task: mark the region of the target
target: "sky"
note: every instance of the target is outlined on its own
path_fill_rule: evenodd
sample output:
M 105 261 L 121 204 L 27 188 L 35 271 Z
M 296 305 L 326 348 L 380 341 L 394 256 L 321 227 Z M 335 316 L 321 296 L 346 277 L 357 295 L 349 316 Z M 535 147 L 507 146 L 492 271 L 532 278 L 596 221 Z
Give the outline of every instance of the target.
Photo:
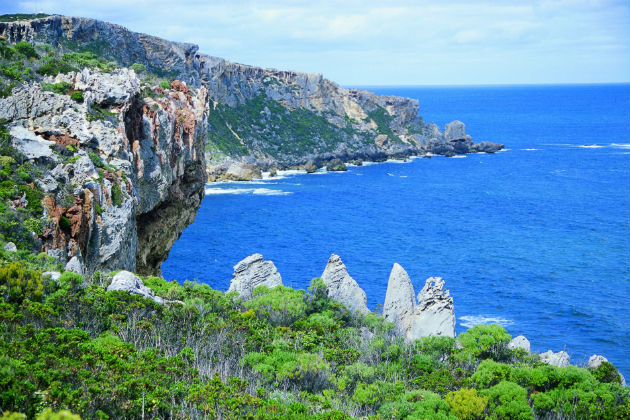
M 198 44 L 201 52 L 241 63 L 264 67 L 318 73 L 345 86 L 392 85 L 448 85 L 630 82 L 630 0 L 544 0 L 526 1 L 506 0 L 468 1 L 446 0 L 327 0 L 317 1 L 287 0 L 252 1 L 232 0 L 27 0 L 0 0 L 0 14 L 44 12 L 93 18 L 119 24 L 133 30 L 173 40 Z

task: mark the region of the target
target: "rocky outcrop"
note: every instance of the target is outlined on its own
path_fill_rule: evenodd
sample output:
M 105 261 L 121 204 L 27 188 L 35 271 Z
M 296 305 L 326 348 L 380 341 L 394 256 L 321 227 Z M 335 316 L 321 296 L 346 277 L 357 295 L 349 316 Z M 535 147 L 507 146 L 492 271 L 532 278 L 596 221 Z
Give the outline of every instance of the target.
M 562 351 L 555 353 L 551 350 L 547 350 L 549 351 L 539 354 L 541 362 L 554 366 L 559 367 L 564 367 L 569 366 L 570 362 L 570 357 L 566 351 Z
M 282 169 L 302 167 L 309 162 L 323 168 L 334 158 L 346 162 L 357 159 L 372 161 L 428 153 L 449 155 L 482 151 L 490 154 L 504 146 L 491 143 L 473 144 L 462 123 L 458 121 L 448 124 L 443 133 L 435 124 L 423 122 L 419 115 L 419 103 L 416 99 L 379 95 L 360 89 L 345 89 L 321 75 L 254 67 L 199 53 L 197 45 L 171 42 L 152 36 L 132 32 L 120 26 L 85 18 L 51 16 L 28 21 L 0 22 L 0 34 L 10 42 L 25 41 L 50 44 L 63 51 L 79 46 L 128 67 L 135 63 L 143 64 L 153 73 L 177 78 L 196 88 L 203 86 L 208 89 L 207 108 L 216 112 L 210 125 L 208 148 L 213 152 L 206 155 L 210 179 L 246 180 L 258 176 L 260 171 L 276 167 Z
M 30 82 L 14 89 L 12 95 L 0 100 L 0 118 L 6 119 L 14 146 L 25 154 L 33 165 L 39 168 L 43 175 L 34 182 L 46 196 L 43 201 L 45 224 L 41 238 L 42 250 L 66 264 L 69 260 L 74 271 L 90 274 L 97 270 L 125 269 L 143 274 L 159 274 L 161 264 L 185 227 L 192 222 L 203 198 L 205 181 L 204 141 L 206 134 L 206 90 L 202 86 L 193 94 L 176 81 L 170 90 L 154 86 L 152 97 L 143 97 L 138 79 L 133 71 L 121 68 L 107 74 L 88 68 L 46 80 L 50 83 L 67 82 L 72 90 L 83 92 L 84 102 L 78 103 L 67 96 L 43 90 L 38 82 Z
M 132 294 L 137 294 L 150 299 L 160 304 L 164 304 L 165 300 L 158 296 L 149 288 L 145 286 L 140 278 L 131 272 L 123 270 L 117 273 L 113 278 L 111 284 L 107 287 L 107 291 L 121 290 L 126 291 Z
M 264 260 L 262 254 L 256 253 L 242 260 L 234 266 L 234 274 L 227 292 L 236 291 L 242 299 L 247 300 L 252 298 L 254 290 L 259 286 L 264 286 L 271 288 L 282 285 L 282 281 L 281 277 L 272 261 Z
M 17 252 L 17 248 L 14 242 L 9 242 L 5 244 L 3 248 L 5 251 L 14 253 Z
M 326 290 L 328 297 L 343 304 L 352 310 L 358 311 L 362 313 L 368 313 L 367 302 L 367 298 L 365 292 L 361 289 L 357 283 L 348 273 L 346 267 L 338 255 L 332 254 L 328 261 L 324 271 L 320 277 L 326 286 Z
M 594 370 L 599 369 L 604 362 L 608 362 L 607 358 L 601 355 L 592 355 L 589 359 L 586 368 Z M 619 381 L 622 386 L 626 386 L 626 383 L 625 378 L 618 370 L 617 372 L 619 376 Z
M 413 323 L 416 302 L 414 289 L 410 279 L 406 271 L 397 263 L 395 263 L 390 274 L 382 314 L 384 318 L 394 323 L 399 334 L 407 337 Z
M 507 347 L 510 349 L 520 349 L 524 350 L 527 354 L 531 354 L 531 346 L 529 341 L 525 336 L 521 335 L 520 335 L 516 337 L 515 337 L 508 343 Z
M 453 300 L 448 290 L 443 294 L 444 281 L 438 277 L 432 277 L 426 280 L 424 287 L 418 295 L 416 304 L 415 293 L 410 279 L 407 273 L 399 264 L 395 263 L 390 274 L 383 311 L 383 316 L 395 324 L 398 332 L 409 340 L 413 340 L 427 336 L 444 336 L 455 337 L 455 316 L 453 310 Z

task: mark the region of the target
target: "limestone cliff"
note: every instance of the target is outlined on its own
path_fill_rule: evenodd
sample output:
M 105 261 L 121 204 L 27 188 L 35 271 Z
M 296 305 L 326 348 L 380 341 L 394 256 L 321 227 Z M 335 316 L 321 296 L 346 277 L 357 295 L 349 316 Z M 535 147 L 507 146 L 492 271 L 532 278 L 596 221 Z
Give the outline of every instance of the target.
M 321 75 L 261 68 L 234 63 L 223 59 L 199 53 L 197 45 L 165 41 L 156 37 L 132 32 L 120 26 L 85 18 L 50 16 L 41 19 L 0 23 L 0 34 L 10 42 L 25 40 L 36 43 L 48 43 L 61 50 L 77 49 L 94 52 L 123 66 L 142 64 L 150 71 L 161 76 L 180 79 L 195 87 L 205 86 L 208 90 L 207 105 L 209 111 L 206 162 L 211 180 L 223 178 L 248 179 L 265 169 L 296 167 L 311 168 L 325 166 L 331 159 L 352 160 L 374 160 L 428 153 L 448 155 L 481 151 L 494 152 L 503 146 L 485 142 L 477 146 L 466 136 L 461 123 L 444 133 L 434 124 L 423 122 L 419 114 L 418 100 L 378 95 L 363 90 L 345 89 Z
M 78 260 L 85 271 L 125 269 L 143 274 L 159 274 L 161 262 L 165 260 L 172 245 L 187 225 L 192 222 L 203 197 L 205 180 L 204 143 L 206 132 L 206 89 L 202 87 L 192 94 L 182 82 L 172 82 L 170 90 L 154 86 L 151 97 L 142 97 L 139 81 L 134 72 L 123 68 L 106 74 L 96 69 L 85 68 L 79 72 L 58 75 L 55 79 L 48 77 L 40 82 L 31 81 L 13 89 L 12 95 L 0 100 L 0 115 L 9 130 L 12 144 L 40 174 L 31 187 L 43 191 L 43 230 L 37 239 L 43 251 L 55 256 L 61 261 Z M 44 83 L 67 86 L 70 92 L 81 92 L 80 96 L 56 93 L 42 89 Z

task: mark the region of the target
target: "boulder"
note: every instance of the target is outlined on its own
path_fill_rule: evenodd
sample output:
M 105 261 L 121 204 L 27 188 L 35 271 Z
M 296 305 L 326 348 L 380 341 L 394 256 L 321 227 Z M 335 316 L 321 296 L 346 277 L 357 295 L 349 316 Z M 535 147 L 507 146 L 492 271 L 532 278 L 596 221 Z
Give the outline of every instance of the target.
M 242 260 L 234 266 L 234 271 L 228 292 L 236 291 L 242 299 L 246 300 L 251 299 L 255 288 L 259 286 L 265 286 L 272 288 L 283 284 L 281 277 L 272 261 L 265 261 L 260 253 L 256 253 Z
M 471 146 L 471 152 L 481 153 L 479 152 L 488 153 L 494 153 L 504 148 L 504 145 L 485 141 L 484 142 L 476 143 Z
M 382 312 L 383 317 L 395 324 L 399 333 L 406 337 L 411 327 L 413 321 L 415 305 L 415 293 L 410 279 L 406 271 L 397 263 L 395 263 L 390 274 L 386 294 L 385 301 Z
M 444 281 L 439 277 L 431 277 L 426 280 L 425 285 L 418 295 L 413 320 L 408 336 L 409 339 L 415 339 L 426 336 L 442 336 L 455 337 L 455 316 L 453 310 L 453 300 L 448 290 L 443 292 Z
M 111 284 L 107 287 L 107 291 L 119 290 L 123 290 L 133 294 L 138 294 L 146 298 L 152 299 L 157 303 L 163 304 L 164 300 L 160 297 L 155 295 L 155 293 L 149 288 L 145 286 L 140 278 L 131 272 L 123 270 L 117 273 L 113 278 Z
M 83 267 L 78 257 L 74 255 L 68 262 L 65 267 L 65 271 L 69 271 L 82 275 L 84 274 Z
M 598 369 L 601 365 L 604 362 L 608 362 L 607 358 L 603 356 L 599 355 L 592 355 L 589 359 L 587 363 L 587 367 L 591 369 Z
M 13 242 L 9 242 L 5 244 L 4 249 L 5 251 L 12 252 L 17 252 L 17 248 L 15 244 Z
M 57 281 L 61 277 L 61 273 L 57 271 L 47 271 L 42 273 L 42 277 L 46 278 L 47 276 L 50 280 Z
M 541 362 L 554 366 L 560 367 L 564 367 L 569 366 L 570 360 L 570 356 L 564 351 L 562 351 L 555 353 L 551 350 L 540 354 Z
M 349 309 L 358 311 L 362 313 L 368 313 L 366 294 L 359 286 L 355 280 L 348 274 L 346 267 L 338 255 L 332 254 L 321 277 L 326 287 L 327 296 L 347 306 Z
M 445 126 L 445 136 L 447 141 L 457 140 L 466 138 L 465 129 L 465 123 L 456 120 L 449 123 Z
M 521 349 L 526 350 L 527 354 L 531 354 L 531 346 L 529 341 L 525 336 L 521 335 L 518 336 L 513 338 L 508 344 L 508 348 L 511 349 Z
M 333 159 L 327 164 L 326 169 L 328 171 L 338 171 L 336 172 L 343 171 L 347 171 L 347 168 L 345 164 L 340 159 L 336 158 L 334 159 Z
M 587 368 L 591 369 L 595 369 L 594 370 L 599 368 L 603 362 L 608 362 L 608 359 L 601 355 L 592 355 L 589 359 L 587 363 Z M 617 371 L 619 375 L 621 385 L 626 387 L 626 384 L 625 377 L 618 371 Z

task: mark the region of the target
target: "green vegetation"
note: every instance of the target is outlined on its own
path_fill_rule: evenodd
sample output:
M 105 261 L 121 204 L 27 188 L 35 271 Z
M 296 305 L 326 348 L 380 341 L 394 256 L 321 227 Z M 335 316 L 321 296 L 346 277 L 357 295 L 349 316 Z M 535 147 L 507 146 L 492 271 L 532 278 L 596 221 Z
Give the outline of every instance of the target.
M 6 122 L 0 119 L 0 240 L 13 242 L 20 248 L 30 249 L 35 246 L 31 232 L 41 233 L 41 219 L 43 215 L 43 209 L 41 201 L 44 197 L 43 191 L 32 181 L 41 174 L 40 169 L 33 167 L 20 152 L 11 146 L 9 131 L 5 126 Z
M 302 156 L 307 153 L 331 151 L 342 142 L 353 143 L 349 141 L 356 132 L 349 123 L 342 129 L 328 121 L 325 116 L 303 108 L 291 110 L 263 94 L 233 108 L 219 103 L 210 111 L 208 119 L 208 140 L 207 151 L 234 156 L 239 156 L 247 154 L 254 150 L 260 150 L 269 155 L 278 158 L 297 156 Z M 363 139 L 366 143 L 371 140 Z
M 50 16 L 49 14 L 39 13 L 37 14 L 6 14 L 0 15 L 0 21 L 3 22 L 9 22 L 21 20 L 29 20 L 41 18 L 45 17 Z
M 500 326 L 476 326 L 460 336 L 463 349 L 450 337 L 431 337 L 411 343 L 395 336 L 390 323 L 375 314 L 362 316 L 327 298 L 321 279 L 314 279 L 307 291 L 281 287 L 256 289 L 252 299 L 243 303 L 234 293 L 225 294 L 202 284 L 167 282 L 155 276 L 144 279 L 145 284 L 163 298 L 182 302 L 163 305 L 123 291 L 105 292 L 111 276 L 99 273 L 87 278 L 66 271 L 57 282 L 39 274 L 52 266 L 47 256 L 0 251 L 0 408 L 5 418 L 41 418 L 69 418 L 74 414 L 86 419 L 196 418 L 203 419 L 433 419 L 456 420 L 503 419 L 629 419 L 630 391 L 614 380 L 608 365 L 599 374 L 575 367 L 559 368 L 539 363 L 538 359 L 504 347 L 510 337 Z
M 400 142 L 400 140 L 395 134 L 391 128 L 390 125 L 393 119 L 391 115 L 382 107 L 378 106 L 376 109 L 368 113 L 368 118 L 372 120 L 377 124 L 378 128 L 378 132 L 381 134 L 387 135 L 390 141 L 396 142 Z

